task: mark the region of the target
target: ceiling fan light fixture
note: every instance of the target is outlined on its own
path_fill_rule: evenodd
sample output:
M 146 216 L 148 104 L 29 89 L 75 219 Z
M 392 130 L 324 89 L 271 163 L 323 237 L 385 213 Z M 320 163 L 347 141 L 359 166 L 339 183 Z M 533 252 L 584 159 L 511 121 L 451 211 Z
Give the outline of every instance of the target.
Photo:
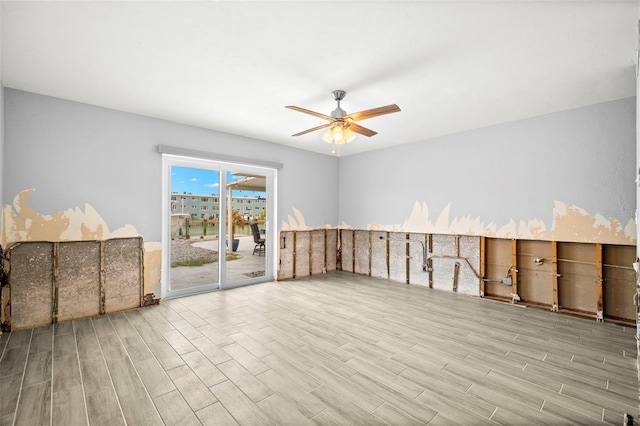
M 332 133 L 332 129 L 330 129 L 326 131 L 323 136 L 323 140 L 329 143 L 333 143 Z
M 355 133 L 348 128 L 344 128 L 340 125 L 335 125 L 324 133 L 323 138 L 326 142 L 330 143 L 339 144 L 344 144 L 350 142 L 355 139 Z
M 344 143 L 348 143 L 354 140 L 355 138 L 355 133 L 349 129 L 348 128 L 343 131 L 343 139 Z
M 332 133 L 332 139 L 337 143 L 341 143 L 343 139 L 343 131 L 341 126 L 335 126 Z

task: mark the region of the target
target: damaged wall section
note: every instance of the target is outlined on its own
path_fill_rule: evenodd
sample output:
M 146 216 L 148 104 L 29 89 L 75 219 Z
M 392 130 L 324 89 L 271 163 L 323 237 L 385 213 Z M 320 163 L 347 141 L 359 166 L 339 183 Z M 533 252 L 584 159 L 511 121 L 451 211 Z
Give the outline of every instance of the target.
M 635 246 L 491 238 L 472 236 L 342 229 L 338 230 L 284 231 L 280 234 L 280 268 L 278 276 L 280 280 L 324 273 L 321 264 L 332 265 L 326 271 L 335 269 L 448 291 L 550 308 L 555 311 L 562 311 L 592 316 L 600 320 L 607 319 L 633 323 L 637 313 L 632 300 L 636 290 L 636 280 L 633 265 L 635 257 Z
M 300 231 L 280 231 L 278 252 L 279 256 L 278 279 L 282 280 L 302 277 L 335 271 L 339 262 L 338 255 L 338 229 L 326 229 L 322 230 Z
M 92 316 L 139 307 L 141 303 L 143 284 L 143 259 L 142 238 L 118 238 L 102 241 L 28 242 L 16 243 L 7 248 L 4 268 L 7 272 L 7 285 L 2 292 L 2 305 L 5 309 L 3 323 L 4 328 L 15 330 L 35 327 L 72 319 Z

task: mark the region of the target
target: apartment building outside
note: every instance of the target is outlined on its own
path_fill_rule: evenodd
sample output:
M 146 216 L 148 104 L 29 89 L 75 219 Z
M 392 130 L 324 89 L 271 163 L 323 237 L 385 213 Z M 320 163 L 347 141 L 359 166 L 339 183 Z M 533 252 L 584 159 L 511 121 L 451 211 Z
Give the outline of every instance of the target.
M 213 194 L 171 193 L 171 214 L 189 214 L 192 218 L 199 219 L 218 219 L 220 216 L 220 196 L 217 194 Z M 246 220 L 257 220 L 266 209 L 266 198 L 258 196 L 254 197 L 246 196 L 234 196 L 232 200 L 232 209 L 239 212 Z

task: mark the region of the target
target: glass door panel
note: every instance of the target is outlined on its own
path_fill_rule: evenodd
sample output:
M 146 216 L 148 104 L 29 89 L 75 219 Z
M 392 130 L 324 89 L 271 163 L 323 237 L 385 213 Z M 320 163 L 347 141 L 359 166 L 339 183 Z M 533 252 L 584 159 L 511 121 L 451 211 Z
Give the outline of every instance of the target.
M 219 254 L 220 186 L 220 170 L 182 165 L 170 165 L 170 262 L 169 293 L 183 293 L 208 290 L 219 288 L 219 271 L 220 263 Z
M 253 280 L 264 281 L 267 274 L 267 247 L 267 239 L 266 230 L 268 223 L 267 212 L 267 176 L 261 170 L 248 170 L 244 168 L 226 172 L 226 197 L 227 209 L 225 216 L 227 223 L 227 241 L 232 241 L 231 245 L 227 244 L 228 252 L 225 265 L 225 283 L 227 287 Z

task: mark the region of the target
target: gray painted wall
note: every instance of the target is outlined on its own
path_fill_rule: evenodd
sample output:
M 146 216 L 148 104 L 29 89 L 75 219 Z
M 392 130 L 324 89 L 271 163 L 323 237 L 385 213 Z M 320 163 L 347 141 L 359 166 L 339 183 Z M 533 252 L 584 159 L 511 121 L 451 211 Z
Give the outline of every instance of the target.
M 162 177 L 161 156 L 157 151 L 157 144 L 169 145 L 215 153 L 282 163 L 284 167 L 278 173 L 278 226 L 296 208 L 304 214 L 307 225 L 314 227 L 337 222 L 338 158 L 242 137 L 35 94 L 5 88 L 5 155 L 3 204 L 11 204 L 17 192 L 32 188 L 36 189 L 29 199 L 29 205 L 39 214 L 48 214 L 76 207 L 84 209 L 85 202 L 94 207 L 112 230 L 131 223 L 147 241 L 161 241 L 161 191 Z
M 541 219 L 551 229 L 555 200 L 580 207 L 591 214 L 617 219 L 623 226 L 634 217 L 636 206 L 635 180 L 636 120 L 636 97 L 619 100 L 400 146 L 342 158 L 340 162 L 339 220 L 358 229 L 366 229 L 370 224 L 401 225 L 409 216 L 416 201 L 427 204 L 433 222 L 447 204 L 451 203 L 450 218 L 466 216 L 479 217 L 486 223 L 495 222 L 499 227 L 510 221 Z M 429 125 L 427 117 L 424 124 Z
M 4 127 L 4 89 L 2 85 L 2 81 L 0 78 L 0 200 L 3 200 L 4 176 L 6 168 L 4 162 Z M 2 216 L 0 213 L 0 228 L 2 224 Z M 1 63 L 0 66 L 1 69 Z

